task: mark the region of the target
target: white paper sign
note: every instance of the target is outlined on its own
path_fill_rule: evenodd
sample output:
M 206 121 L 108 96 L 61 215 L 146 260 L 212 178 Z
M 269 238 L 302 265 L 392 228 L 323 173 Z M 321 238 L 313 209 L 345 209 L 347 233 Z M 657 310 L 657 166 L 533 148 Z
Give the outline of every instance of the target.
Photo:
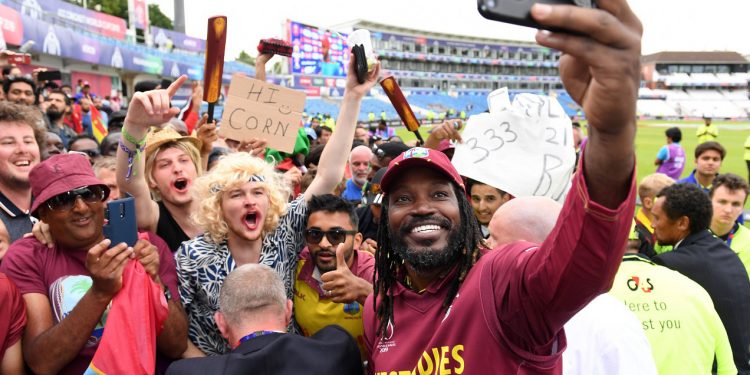
M 515 97 L 510 109 L 499 112 L 484 113 L 470 117 L 462 134 L 463 143 L 456 145 L 456 149 L 452 162 L 460 174 L 500 189 L 517 197 L 528 196 L 547 196 L 559 202 L 564 201 L 568 189 L 576 158 L 573 143 L 571 122 L 556 99 L 532 94 L 520 94 Z

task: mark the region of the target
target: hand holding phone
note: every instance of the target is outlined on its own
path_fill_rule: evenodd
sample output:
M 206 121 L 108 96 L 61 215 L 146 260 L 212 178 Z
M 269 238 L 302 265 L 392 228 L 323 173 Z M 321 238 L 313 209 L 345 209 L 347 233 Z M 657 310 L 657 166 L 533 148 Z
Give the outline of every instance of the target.
M 487 19 L 539 29 L 551 29 L 536 22 L 530 15 L 530 10 L 533 4 L 538 3 L 542 3 L 556 5 L 572 5 L 587 8 L 591 8 L 596 7 L 595 0 L 477 0 L 478 9 L 480 14 Z
M 133 196 L 124 198 L 108 202 L 107 205 L 106 218 L 108 221 L 104 228 L 104 236 L 111 240 L 112 247 L 123 242 L 131 247 L 135 246 L 138 239 L 136 218 L 135 211 L 135 202 Z

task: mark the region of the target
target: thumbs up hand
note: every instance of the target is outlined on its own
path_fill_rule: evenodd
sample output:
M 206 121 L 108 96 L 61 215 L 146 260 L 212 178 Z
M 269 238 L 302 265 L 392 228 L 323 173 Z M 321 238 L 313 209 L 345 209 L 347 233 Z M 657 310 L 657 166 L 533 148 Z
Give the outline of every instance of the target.
M 326 273 L 321 276 L 323 283 L 322 288 L 333 302 L 340 303 L 351 303 L 355 301 L 363 304 L 367 296 L 374 291 L 370 282 L 354 275 L 349 268 L 345 254 L 345 244 L 342 243 L 337 246 L 336 251 L 337 269 Z

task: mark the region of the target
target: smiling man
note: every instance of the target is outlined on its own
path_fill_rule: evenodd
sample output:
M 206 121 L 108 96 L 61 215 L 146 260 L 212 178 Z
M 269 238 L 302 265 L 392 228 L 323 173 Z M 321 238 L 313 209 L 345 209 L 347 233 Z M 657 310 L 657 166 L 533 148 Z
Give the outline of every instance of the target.
M 109 189 L 95 178 L 89 162 L 83 155 L 55 155 L 34 167 L 29 177 L 35 200 L 30 211 L 48 224 L 54 243 L 48 246 L 31 237 L 16 241 L 10 248 L 0 267 L 17 286 L 25 301 L 27 312 L 27 325 L 23 341 L 24 357 L 27 365 L 36 373 L 82 374 L 89 365 L 100 343 L 111 300 L 122 287 L 122 274 L 127 263 L 134 258 L 139 261 L 152 280 L 163 288 L 169 307 L 169 314 L 157 339 L 158 352 L 172 358 L 178 357 L 185 349 L 187 333 L 186 319 L 178 301 L 170 296 L 177 296 L 177 280 L 174 261 L 164 242 L 152 235 L 138 241 L 132 248 L 123 243 L 113 244 L 103 236 L 104 203 Z M 133 345 L 124 341 L 121 345 Z
M 411 148 L 392 161 L 380 184 L 384 195 L 379 231 L 374 295 L 366 300 L 364 322 L 369 371 L 374 374 L 447 372 L 473 374 L 562 373 L 561 353 L 566 345 L 562 326 L 594 297 L 608 290 L 622 259 L 632 220 L 635 198 L 635 107 L 640 79 L 640 36 L 643 28 L 624 0 L 600 2 L 596 10 L 562 5 L 533 4 L 532 16 L 547 28 L 565 28 L 578 35 L 540 31 L 536 37 L 540 45 L 564 51 L 560 63 L 561 80 L 574 99 L 581 104 L 589 120 L 590 136 L 557 223 L 544 243 L 515 242 L 488 252 L 460 176 L 443 152 L 422 148 Z
M 34 110 L 29 107 L 7 102 L 0 102 L 0 219 L 5 225 L 10 236 L 11 243 L 25 234 L 31 232 L 32 220 L 29 211 L 32 201 L 31 187 L 29 183 L 29 174 L 32 168 L 40 162 L 40 151 L 45 143 L 46 131 L 40 126 Z
M 362 241 L 362 234 L 357 232 L 358 218 L 352 205 L 341 198 L 330 194 L 313 197 L 308 203 L 308 217 L 305 235 L 307 248 L 300 254 L 295 282 L 294 311 L 297 322 L 305 336 L 312 336 L 325 327 L 334 324 L 341 326 L 355 338 L 359 345 L 364 360 L 366 353 L 363 343 L 362 309 L 366 298 L 372 291 L 372 280 L 375 262 L 374 258 L 370 253 L 358 250 Z

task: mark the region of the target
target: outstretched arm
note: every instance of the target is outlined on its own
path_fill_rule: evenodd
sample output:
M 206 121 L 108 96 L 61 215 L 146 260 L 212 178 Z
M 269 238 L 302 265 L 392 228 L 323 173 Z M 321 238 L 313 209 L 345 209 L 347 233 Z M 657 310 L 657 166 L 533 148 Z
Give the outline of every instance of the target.
M 304 194 L 305 200 L 308 201 L 314 195 L 331 193 L 344 176 L 344 170 L 347 159 L 352 143 L 360 108 L 361 101 L 367 93 L 377 82 L 380 70 L 380 65 L 376 64 L 374 69 L 369 73 L 364 84 L 358 84 L 354 67 L 354 60 L 353 55 L 350 59 L 347 77 L 347 82 L 337 122 L 336 128 L 321 155 L 316 176 Z
M 589 9 L 573 6 L 553 6 L 537 4 L 532 7 L 532 15 L 541 25 L 573 31 L 580 35 L 542 31 L 537 33 L 536 39 L 539 44 L 562 51 L 559 68 L 562 81 L 573 99 L 583 108 L 590 125 L 589 139 L 584 154 L 584 173 L 591 199 L 609 208 L 616 208 L 627 195 L 635 162 L 634 151 L 634 140 L 636 128 L 636 102 L 640 79 L 640 60 L 642 25 L 625 0 L 597 0 L 598 9 Z
M 182 84 L 186 81 L 187 77 L 182 75 L 166 89 L 135 93 L 130 103 L 122 131 L 123 135 L 122 142 L 127 149 L 133 154 L 138 146 L 133 142 L 144 140 L 151 126 L 163 124 L 179 113 L 179 108 L 170 107 L 170 100 Z M 138 229 L 155 232 L 159 216 L 158 204 L 152 200 L 144 171 L 145 161 L 145 154 L 141 153 L 140 157 L 130 159 L 128 153 L 119 146 L 117 153 L 116 178 L 120 191 L 132 195 L 135 200 Z

